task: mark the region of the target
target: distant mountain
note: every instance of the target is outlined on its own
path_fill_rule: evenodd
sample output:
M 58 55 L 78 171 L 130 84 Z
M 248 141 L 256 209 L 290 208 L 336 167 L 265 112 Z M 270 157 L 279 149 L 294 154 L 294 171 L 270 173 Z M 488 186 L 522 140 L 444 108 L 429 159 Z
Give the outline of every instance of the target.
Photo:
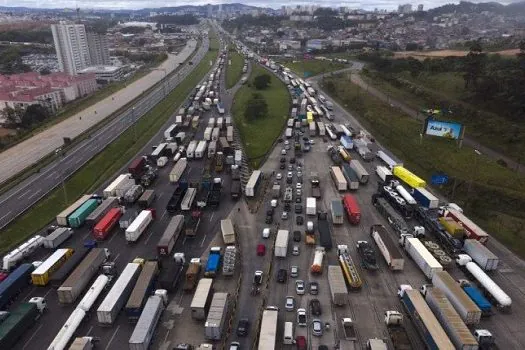
M 451 13 L 467 14 L 472 13 L 480 13 L 486 11 L 503 15 L 525 15 L 525 1 L 513 3 L 508 5 L 503 5 L 497 2 L 477 3 L 472 3 L 467 1 L 463 1 L 458 4 L 449 4 L 429 10 L 428 15 L 433 16 Z

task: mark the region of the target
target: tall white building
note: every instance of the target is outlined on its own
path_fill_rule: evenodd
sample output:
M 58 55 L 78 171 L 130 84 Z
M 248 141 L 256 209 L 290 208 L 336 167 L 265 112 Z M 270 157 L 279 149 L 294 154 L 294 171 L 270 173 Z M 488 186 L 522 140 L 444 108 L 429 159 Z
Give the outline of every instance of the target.
M 105 34 L 103 34 L 92 32 L 87 32 L 88 46 L 90 55 L 91 65 L 110 65 L 110 60 L 108 44 L 107 38 Z
M 69 24 L 66 22 L 61 21 L 60 23 L 51 25 L 55 48 L 59 63 L 59 67 L 61 71 L 72 75 L 76 75 L 78 71 L 83 69 L 91 65 L 91 60 L 85 26 L 81 24 Z

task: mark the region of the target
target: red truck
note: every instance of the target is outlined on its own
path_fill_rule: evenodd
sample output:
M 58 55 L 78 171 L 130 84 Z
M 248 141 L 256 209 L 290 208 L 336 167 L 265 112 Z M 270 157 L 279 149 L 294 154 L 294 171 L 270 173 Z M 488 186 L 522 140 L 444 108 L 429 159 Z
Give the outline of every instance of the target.
M 93 230 L 93 235 L 96 240 L 102 240 L 106 239 L 110 232 L 117 223 L 122 215 L 121 209 L 119 207 L 110 209 L 108 213 L 96 224 Z
M 343 196 L 343 205 L 345 209 L 350 223 L 355 225 L 359 224 L 361 216 L 361 213 L 360 208 L 357 202 L 353 196 L 349 194 Z
M 128 168 L 128 172 L 132 175 L 133 178 L 138 179 L 142 176 L 145 170 L 146 161 L 145 157 L 139 157 L 132 161 Z

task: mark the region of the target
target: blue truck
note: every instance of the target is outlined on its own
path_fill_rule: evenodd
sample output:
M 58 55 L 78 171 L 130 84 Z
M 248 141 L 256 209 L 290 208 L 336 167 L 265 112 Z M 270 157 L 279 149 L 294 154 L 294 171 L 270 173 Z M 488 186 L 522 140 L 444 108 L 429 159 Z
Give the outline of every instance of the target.
M 207 263 L 205 269 L 204 276 L 213 278 L 216 277 L 220 266 L 221 254 L 221 248 L 219 247 L 212 247 L 208 256 Z
M 343 135 L 340 138 L 340 142 L 343 147 L 347 150 L 349 150 L 353 149 L 353 143 L 352 139 L 349 136 Z
M 31 274 L 34 270 L 34 266 L 30 263 L 26 263 L 21 265 L 12 272 L 5 280 L 0 283 L 0 310 L 5 310 L 9 304 L 10 304 L 23 288 L 27 287 L 30 283 L 31 278 Z
M 478 289 L 468 283 L 462 282 L 461 287 L 464 291 L 472 300 L 478 307 L 482 312 L 482 316 L 488 316 L 492 314 L 492 306 L 491 304 Z

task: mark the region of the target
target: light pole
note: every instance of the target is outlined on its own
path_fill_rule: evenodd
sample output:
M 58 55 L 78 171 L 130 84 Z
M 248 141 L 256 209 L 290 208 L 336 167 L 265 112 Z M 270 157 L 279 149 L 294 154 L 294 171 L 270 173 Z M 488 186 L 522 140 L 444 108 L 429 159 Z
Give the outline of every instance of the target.
M 134 137 L 134 142 L 136 142 L 137 138 L 136 128 L 135 117 L 135 106 L 132 107 L 131 119 L 133 131 Z
M 472 185 L 475 176 L 477 180 L 478 166 L 479 159 L 478 161 L 478 159 L 482 154 L 479 150 L 475 149 L 474 150 L 474 154 L 475 152 L 476 156 L 474 160 L 474 173 L 470 178 L 470 180 L 468 190 L 468 194 L 470 194 Z

